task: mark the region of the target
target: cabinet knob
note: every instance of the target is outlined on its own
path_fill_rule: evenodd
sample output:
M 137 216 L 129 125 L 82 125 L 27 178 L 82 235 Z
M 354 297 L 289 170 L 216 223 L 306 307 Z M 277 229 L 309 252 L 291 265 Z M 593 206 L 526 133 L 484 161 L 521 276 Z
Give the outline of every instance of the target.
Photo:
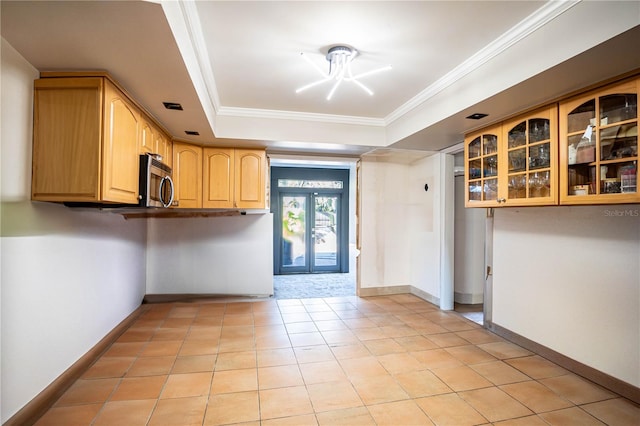
M 500 203 L 505 203 L 506 201 L 506 199 L 504 198 L 501 198 L 497 199 L 497 202 Z

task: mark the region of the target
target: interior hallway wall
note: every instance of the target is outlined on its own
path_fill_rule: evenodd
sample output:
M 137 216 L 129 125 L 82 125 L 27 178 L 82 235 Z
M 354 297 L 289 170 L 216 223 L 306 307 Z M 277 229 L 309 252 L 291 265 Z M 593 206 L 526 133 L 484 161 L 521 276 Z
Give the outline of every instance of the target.
M 494 209 L 493 322 L 498 325 L 556 351 L 566 356 L 635 386 L 640 387 L 640 205 L 504 208 Z
M 143 221 L 126 221 L 119 215 L 94 211 L 76 211 L 58 204 L 30 202 L 33 81 L 39 73 L 3 39 L 1 49 L 1 147 L 0 223 L 1 301 L 1 421 L 5 422 L 97 343 L 140 305 L 145 289 L 145 256 L 146 228 Z
M 434 303 L 439 303 L 440 297 L 442 242 L 441 227 L 442 223 L 441 206 L 442 201 L 441 174 L 441 154 L 436 154 L 425 158 L 409 159 L 403 156 L 393 158 L 372 156 L 363 158 L 361 164 L 361 250 L 360 283 L 361 289 L 386 288 L 401 286 L 413 286 Z M 429 191 L 424 190 L 425 183 L 429 184 Z

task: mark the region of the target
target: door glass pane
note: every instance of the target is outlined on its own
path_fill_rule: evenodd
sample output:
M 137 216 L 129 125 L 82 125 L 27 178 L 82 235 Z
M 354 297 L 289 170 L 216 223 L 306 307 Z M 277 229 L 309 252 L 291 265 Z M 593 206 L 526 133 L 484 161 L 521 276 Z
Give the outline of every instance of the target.
M 550 194 L 550 176 L 549 171 L 544 171 L 542 172 L 537 172 L 530 174 L 529 179 L 529 198 L 548 197 Z
M 486 200 L 496 200 L 497 198 L 497 185 L 498 187 L 497 179 L 487 179 L 484 184 L 484 195 L 483 199 Z
M 471 158 L 476 158 L 480 156 L 481 150 L 481 144 L 480 137 L 473 139 L 473 141 L 469 143 L 468 153 L 468 157 Z
M 509 161 L 509 173 L 513 172 L 524 171 L 526 168 L 526 153 L 525 148 L 521 148 L 513 150 L 508 153 Z
M 469 179 L 477 179 L 481 177 L 481 160 L 472 160 L 474 161 L 469 161 Z
M 482 197 L 482 185 L 480 181 L 476 182 L 469 183 L 469 192 L 468 197 L 469 201 L 481 201 Z
M 508 136 L 508 148 L 513 148 L 521 146 L 526 144 L 526 122 L 523 121 L 509 131 Z
M 337 265 L 337 254 L 338 242 L 337 235 L 338 217 L 337 213 L 338 203 L 338 196 L 315 196 L 315 220 L 313 232 L 314 244 L 314 266 L 333 266 Z
M 512 176 L 509 178 L 508 193 L 510 199 L 526 198 L 526 174 L 520 174 L 518 175 Z
M 530 170 L 542 168 L 548 168 L 550 165 L 550 143 L 544 143 L 537 145 L 531 146 L 529 149 L 529 168 Z
M 293 179 L 278 179 L 278 187 L 287 188 L 312 188 L 335 189 L 343 189 L 343 181 L 331 181 L 315 180 Z
M 492 177 L 497 175 L 497 171 L 498 159 L 497 155 L 491 155 L 493 156 L 486 157 L 484 158 L 483 169 L 484 173 L 483 174 L 484 177 Z
M 497 153 L 497 136 L 495 135 L 483 135 L 483 154 L 486 155 Z
M 533 143 L 542 141 L 550 139 L 550 128 L 548 119 L 531 119 L 529 122 L 529 143 Z
M 630 94 L 616 94 L 600 97 L 600 117 L 602 126 L 636 118 L 637 114 L 637 95 L 629 93 Z
M 623 193 L 631 193 L 637 191 L 637 185 L 636 181 L 637 171 L 636 161 L 631 162 L 624 162 L 610 163 L 600 166 L 600 194 Z
M 595 125 L 595 100 L 593 99 L 586 102 L 569 113 L 567 125 L 567 129 L 568 133 L 572 133 L 581 131 L 584 132 L 587 126 Z
M 282 214 L 282 266 L 302 266 L 306 265 L 306 225 L 305 220 L 306 196 L 283 196 L 281 208 Z
M 629 157 L 636 157 L 638 153 L 638 134 L 636 122 L 627 124 L 610 126 L 601 130 L 600 133 L 601 160 L 611 160 Z

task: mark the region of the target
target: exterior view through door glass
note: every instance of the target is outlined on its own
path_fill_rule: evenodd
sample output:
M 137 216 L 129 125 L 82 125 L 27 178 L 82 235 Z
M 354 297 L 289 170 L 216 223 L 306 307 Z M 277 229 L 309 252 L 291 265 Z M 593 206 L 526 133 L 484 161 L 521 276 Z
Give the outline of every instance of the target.
M 290 272 L 302 273 L 313 272 L 340 272 L 339 255 L 340 251 L 339 242 L 340 227 L 338 211 L 340 195 L 321 195 L 313 193 L 299 195 L 295 194 L 281 194 L 280 198 L 281 224 L 281 269 Z
M 333 272 L 348 272 L 349 261 L 348 256 L 348 202 L 343 200 L 348 200 L 348 170 L 288 168 L 280 168 L 272 167 L 272 193 L 273 197 L 272 210 L 274 217 L 274 274 L 295 274 Z
M 338 237 L 337 233 L 338 227 L 338 196 L 321 196 L 314 194 L 313 196 L 315 208 L 314 213 L 314 226 L 312 230 L 314 243 L 313 251 L 314 269 L 322 267 L 334 267 L 338 266 Z
M 306 196 L 285 195 L 281 197 L 282 227 L 281 226 L 282 238 L 282 248 L 281 261 L 283 267 L 305 267 L 307 263 L 307 258 L 306 254 L 307 250 L 306 213 Z

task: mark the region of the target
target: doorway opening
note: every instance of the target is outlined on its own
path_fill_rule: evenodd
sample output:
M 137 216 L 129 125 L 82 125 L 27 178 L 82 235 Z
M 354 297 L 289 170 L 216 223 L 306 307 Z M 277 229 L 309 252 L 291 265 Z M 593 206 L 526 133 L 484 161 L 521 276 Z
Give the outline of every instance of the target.
M 463 316 L 483 326 L 485 319 L 484 310 L 487 301 L 486 282 L 490 277 L 485 275 L 487 262 L 486 255 L 488 251 L 486 239 L 486 213 L 484 209 L 472 208 L 465 208 L 465 196 L 464 157 L 462 153 L 454 155 L 455 166 L 454 173 L 455 188 L 454 192 L 455 196 L 454 246 L 455 250 L 454 261 L 454 310 Z
M 279 299 L 286 298 L 308 298 L 354 296 L 356 292 L 356 280 L 354 267 L 355 245 L 351 244 L 352 198 L 350 187 L 350 176 L 352 167 L 348 165 L 336 168 L 274 166 L 271 169 L 271 210 L 274 220 L 274 297 Z

